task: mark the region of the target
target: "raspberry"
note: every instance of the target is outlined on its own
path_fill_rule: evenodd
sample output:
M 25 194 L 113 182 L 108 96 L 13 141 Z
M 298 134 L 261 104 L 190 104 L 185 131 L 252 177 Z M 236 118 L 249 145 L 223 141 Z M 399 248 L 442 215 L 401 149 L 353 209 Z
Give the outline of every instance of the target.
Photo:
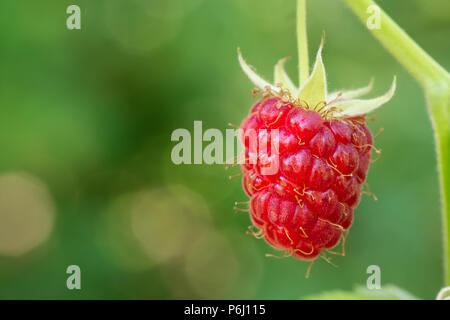
M 252 107 L 249 114 L 242 123 L 243 134 L 241 138 L 247 155 L 249 151 L 248 139 L 245 139 L 247 131 L 268 132 L 272 129 L 279 129 L 279 152 L 280 166 L 276 173 L 262 176 L 260 156 L 253 166 L 247 158 L 242 166 L 243 176 L 243 187 L 250 199 L 250 215 L 252 223 L 261 233 L 266 241 L 276 249 L 283 250 L 302 260 L 311 260 L 316 258 L 322 250 L 334 247 L 342 237 L 342 232 L 349 229 L 353 220 L 353 212 L 359 202 L 362 190 L 361 185 L 365 181 L 369 167 L 372 136 L 365 123 L 365 117 L 325 120 L 317 111 L 309 110 L 285 101 L 278 97 L 272 96 L 261 100 Z
M 363 88 L 347 91 L 328 92 L 326 71 L 322 59 L 323 37 L 310 75 L 309 70 L 306 38 L 306 31 L 299 25 L 299 54 L 299 86 L 295 86 L 284 69 L 285 57 L 275 65 L 274 84 L 268 82 L 260 76 L 246 63 L 238 48 L 238 60 L 243 71 L 257 87 L 253 94 L 263 93 L 263 98 L 255 104 L 241 124 L 241 141 L 244 147 L 243 177 L 242 182 L 244 190 L 249 197 L 249 213 L 253 225 L 259 232 L 251 231 L 256 237 L 262 237 L 273 247 L 302 260 L 314 260 L 324 250 L 334 248 L 352 224 L 354 211 L 359 203 L 370 164 L 373 137 L 366 124 L 365 115 L 386 103 L 393 97 L 396 87 L 395 77 L 390 89 L 384 95 L 370 99 L 357 99 L 372 89 L 373 82 Z M 304 17 L 304 6 L 299 6 L 297 17 Z M 305 18 L 296 20 L 304 23 Z

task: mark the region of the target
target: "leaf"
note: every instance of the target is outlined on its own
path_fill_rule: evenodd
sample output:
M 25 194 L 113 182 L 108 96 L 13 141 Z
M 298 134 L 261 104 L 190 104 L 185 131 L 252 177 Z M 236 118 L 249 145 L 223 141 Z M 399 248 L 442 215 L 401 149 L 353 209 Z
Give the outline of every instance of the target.
M 440 290 L 436 298 L 436 300 L 450 300 L 450 286 L 446 287 L 445 287 Z
M 396 77 L 394 77 L 391 87 L 388 92 L 381 96 L 373 99 L 365 100 L 357 99 L 345 101 L 338 101 L 335 103 L 331 103 L 328 108 L 336 107 L 340 111 L 334 114 L 337 116 L 346 116 L 350 117 L 364 115 L 378 108 L 389 101 L 395 93 L 396 87 Z
M 290 58 L 284 58 L 279 60 L 277 64 L 275 66 L 274 75 L 274 79 L 275 85 L 281 84 L 284 89 L 287 89 L 293 96 L 297 91 L 297 89 L 287 74 L 284 68 L 284 63 Z
M 380 289 L 376 289 L 370 290 L 364 287 L 360 286 L 356 286 L 353 291 L 349 291 L 337 290 L 324 292 L 316 295 L 311 295 L 304 298 L 307 300 L 418 300 L 419 298 L 404 290 L 396 286 L 392 285 L 385 285 Z
M 321 44 L 317 53 L 316 58 L 315 64 L 311 75 L 302 87 L 299 92 L 298 97 L 301 100 L 306 101 L 312 108 L 321 102 L 326 101 L 327 93 L 327 81 L 325 69 L 322 58 L 322 50 L 324 43 L 324 37 L 322 37 Z
M 238 49 L 238 59 L 241 67 L 244 72 L 253 83 L 255 85 L 259 88 L 261 89 L 265 89 L 266 87 L 270 87 L 273 91 L 278 92 L 279 92 L 279 88 L 275 87 L 265 80 L 260 76 L 247 64 L 243 58 L 239 47 Z
M 368 93 L 372 90 L 374 82 L 374 79 L 372 78 L 369 83 L 366 87 L 359 88 L 357 89 L 345 91 L 342 90 L 331 93 L 328 96 L 326 101 L 331 102 L 337 98 L 345 100 L 357 98 L 364 95 Z

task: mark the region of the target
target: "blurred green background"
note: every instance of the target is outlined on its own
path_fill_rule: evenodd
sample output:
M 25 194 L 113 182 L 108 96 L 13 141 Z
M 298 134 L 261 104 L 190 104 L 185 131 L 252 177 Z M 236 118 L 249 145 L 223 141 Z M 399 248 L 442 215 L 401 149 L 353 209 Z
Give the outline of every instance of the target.
M 234 201 L 246 201 L 239 181 L 227 179 L 239 169 L 225 171 L 222 165 L 174 165 L 169 157 L 175 142 L 170 141 L 172 130 L 179 128 L 193 129 L 193 120 L 203 120 L 203 128 L 227 129 L 227 122 L 239 124 L 254 101 L 251 94 L 252 85 L 238 68 L 236 48 L 241 47 L 246 59 L 270 80 L 273 66 L 279 58 L 291 55 L 295 58 L 286 67 L 296 79 L 295 0 L 96 0 L 60 1 L 2 0 L 0 7 L 0 226 L 0 298 L 115 299 L 192 298 L 293 299 L 334 289 L 350 290 L 354 285 L 366 285 L 366 268 L 373 264 L 381 266 L 382 284 L 395 284 L 422 298 L 434 298 L 442 283 L 439 194 L 432 131 L 423 96 L 418 85 L 372 37 L 340 0 L 316 0 L 308 2 L 309 36 L 312 56 L 319 44 L 322 30 L 326 32 L 325 60 L 330 89 L 355 88 L 367 84 L 372 75 L 376 78 L 374 96 L 387 90 L 394 74 L 398 76 L 398 90 L 392 101 L 376 112 L 377 121 L 369 124 L 373 132 L 385 128 L 375 145 L 383 150 L 381 158 L 372 165 L 368 181 L 379 201 L 363 196 L 347 241 L 347 256 L 334 258 L 337 269 L 321 260 L 314 264 L 310 279 L 304 279 L 308 263 L 297 260 L 264 258 L 265 253 L 276 253 L 264 242 L 245 235 L 249 215 L 232 211 Z M 450 69 L 450 2 L 441 0 L 386 0 L 378 2 L 410 35 L 446 68 Z M 82 30 L 69 31 L 66 27 L 66 8 L 74 2 L 81 7 Z M 73 264 L 81 266 L 82 289 L 70 291 L 66 288 L 66 267 Z

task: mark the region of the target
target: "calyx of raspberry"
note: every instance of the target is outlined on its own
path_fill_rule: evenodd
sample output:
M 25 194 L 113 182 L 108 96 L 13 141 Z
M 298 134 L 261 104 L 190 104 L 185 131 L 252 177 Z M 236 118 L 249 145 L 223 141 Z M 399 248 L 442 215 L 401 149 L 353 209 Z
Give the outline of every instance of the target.
M 394 76 L 393 82 L 390 88 L 384 95 L 370 99 L 359 99 L 357 98 L 370 92 L 373 86 L 373 80 L 365 87 L 353 90 L 341 90 L 334 92 L 328 93 L 327 86 L 327 80 L 325 68 L 322 58 L 322 51 L 324 43 L 323 37 L 317 53 L 315 63 L 311 74 L 307 80 L 297 88 L 289 77 L 283 67 L 288 58 L 281 59 L 275 66 L 274 75 L 274 84 L 271 84 L 255 72 L 246 62 L 242 56 L 240 49 L 238 49 L 238 57 L 241 68 L 251 81 L 260 89 L 268 91 L 275 95 L 288 99 L 304 108 L 320 111 L 320 115 L 325 115 L 333 117 L 354 117 L 364 115 L 376 109 L 387 102 L 393 97 L 396 87 L 396 77 Z

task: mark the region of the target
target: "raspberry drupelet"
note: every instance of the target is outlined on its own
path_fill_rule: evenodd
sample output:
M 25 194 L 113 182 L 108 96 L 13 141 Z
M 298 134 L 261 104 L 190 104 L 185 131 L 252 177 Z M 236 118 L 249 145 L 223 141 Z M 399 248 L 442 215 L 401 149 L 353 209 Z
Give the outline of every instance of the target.
M 275 248 L 286 252 L 302 260 L 314 260 L 323 249 L 328 249 L 337 245 L 344 231 L 349 229 L 353 221 L 353 212 L 360 200 L 362 189 L 361 185 L 365 182 L 370 162 L 373 139 L 363 117 L 326 120 L 317 111 L 309 110 L 285 101 L 278 97 L 272 96 L 261 100 L 252 107 L 249 114 L 241 124 L 242 134 L 241 139 L 245 148 L 246 160 L 242 166 L 244 190 L 251 199 L 249 205 L 251 221 L 268 243 Z M 272 129 L 278 129 L 279 134 L 278 143 L 279 168 L 276 173 L 269 175 L 262 174 L 261 166 L 266 164 L 258 156 L 255 164 L 251 163 L 248 155 L 250 151 L 247 131 L 266 132 L 269 136 Z M 268 144 L 270 149 L 270 137 Z

